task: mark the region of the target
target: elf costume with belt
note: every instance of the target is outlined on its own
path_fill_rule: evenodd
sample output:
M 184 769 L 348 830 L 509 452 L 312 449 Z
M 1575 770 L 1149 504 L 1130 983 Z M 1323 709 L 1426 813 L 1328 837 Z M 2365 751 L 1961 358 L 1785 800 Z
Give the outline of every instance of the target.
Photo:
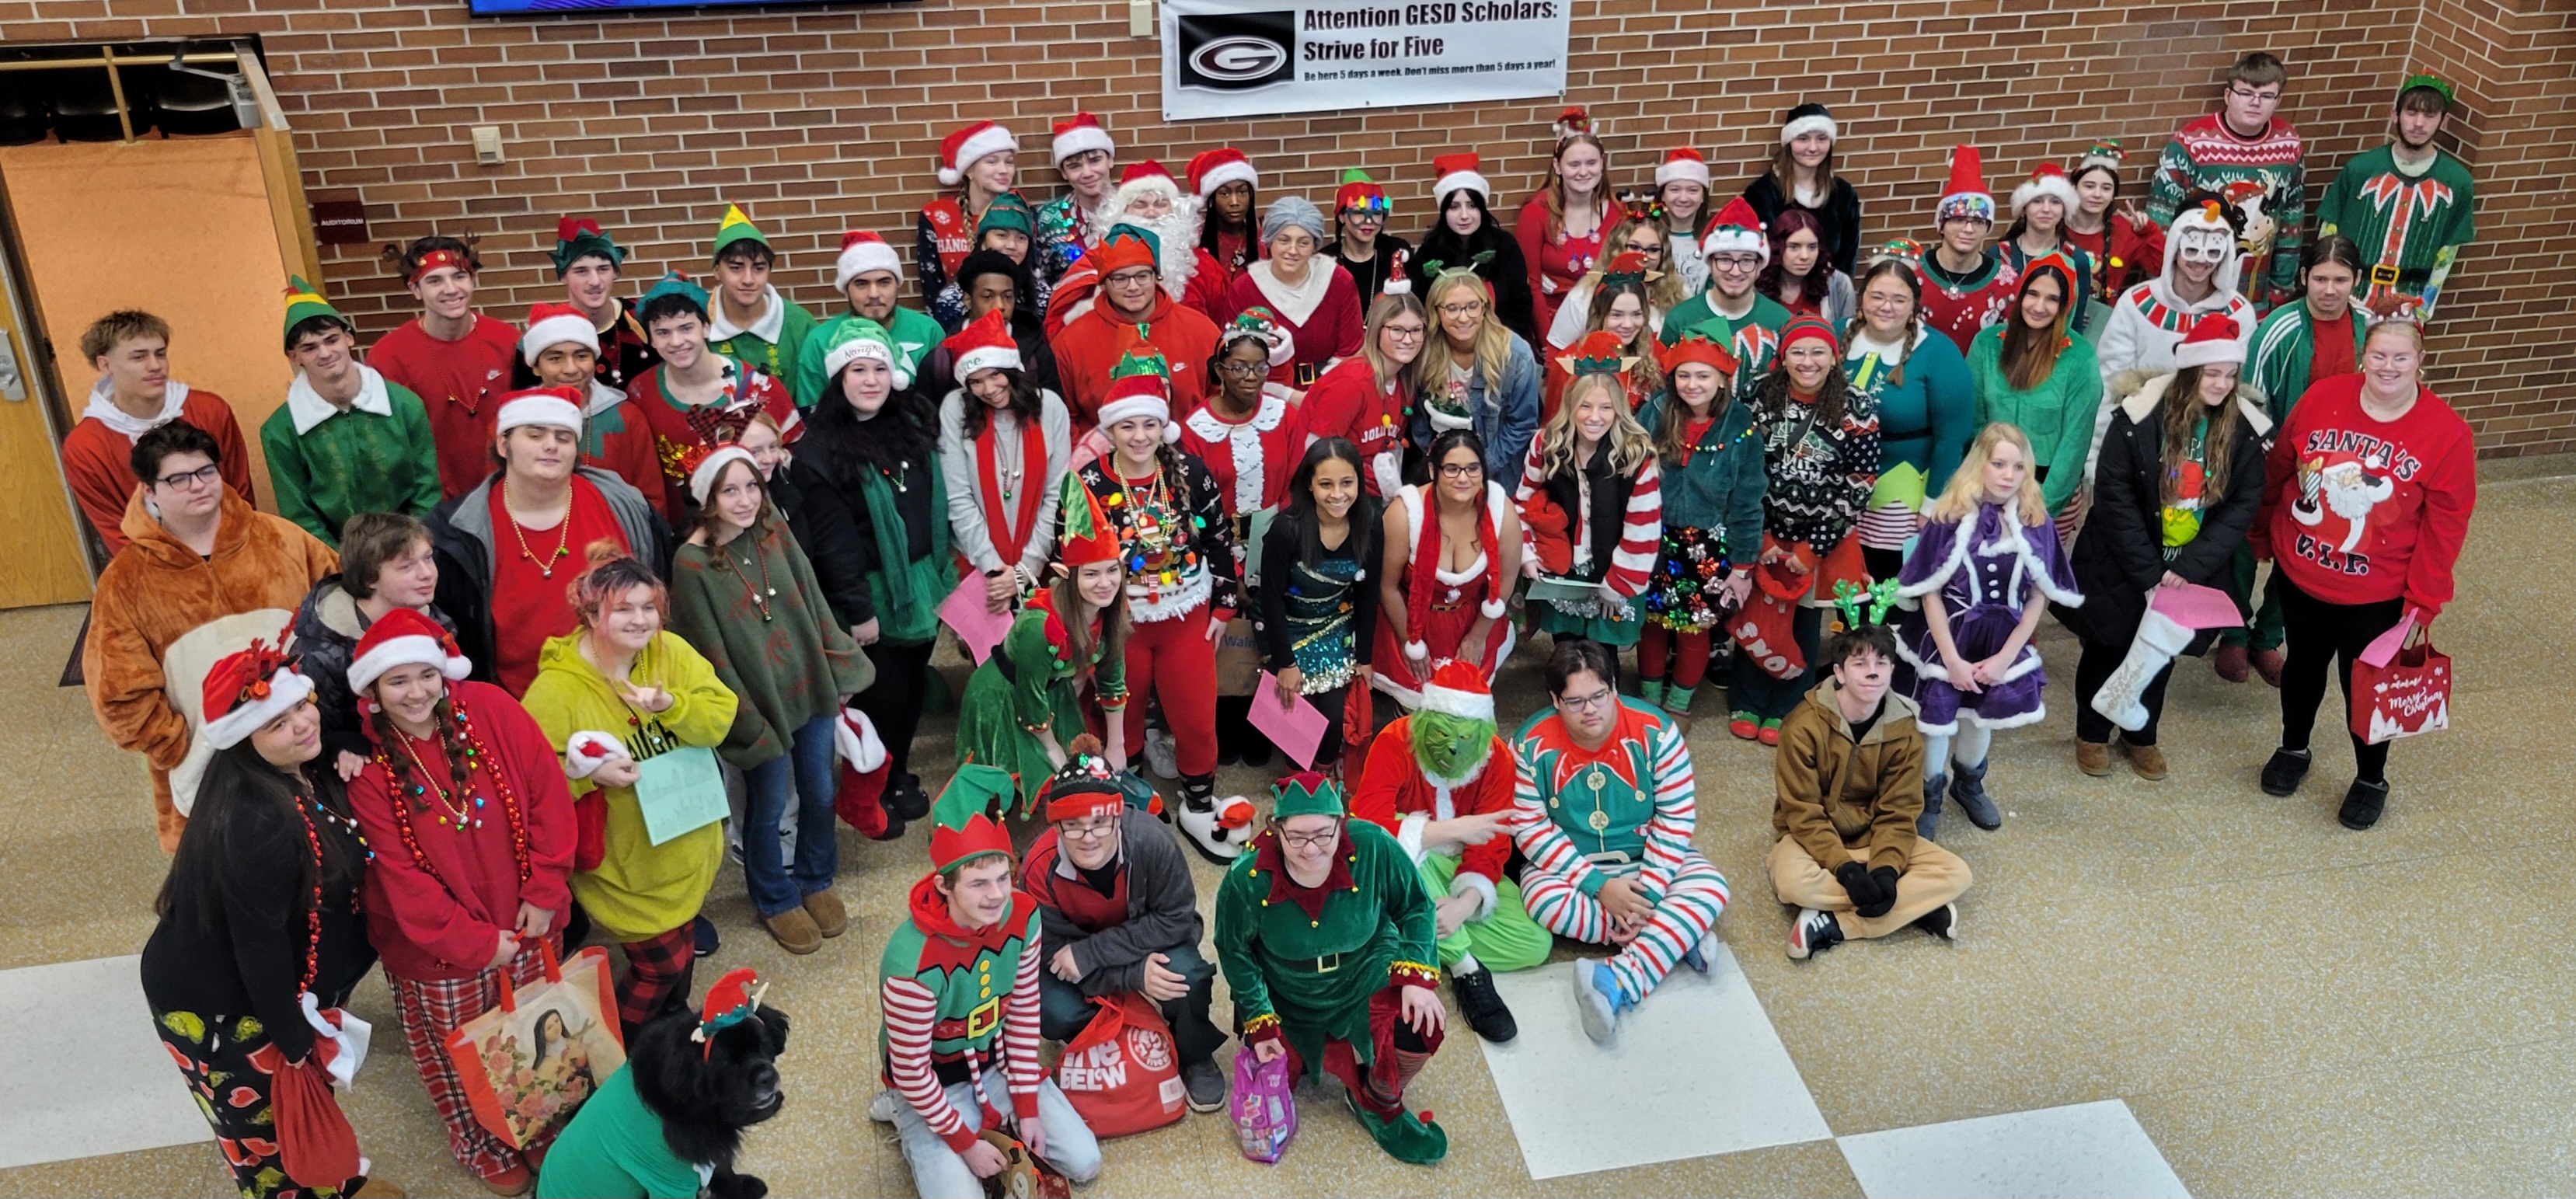
M 1327 875 L 1315 888 L 1301 886 L 1290 876 L 1276 826 L 1256 836 L 1220 884 L 1216 904 L 1216 947 L 1246 1046 L 1283 1041 L 1291 1055 L 1292 1073 L 1328 1073 L 1344 1083 L 1353 1112 L 1384 1150 L 1401 1161 L 1428 1165 L 1446 1157 L 1446 1131 L 1407 1108 L 1402 1092 L 1441 1044 L 1443 1033 L 1416 1034 L 1401 1018 L 1401 987 L 1435 988 L 1434 907 L 1409 854 L 1393 835 L 1365 820 L 1346 820 L 1341 787 L 1322 776 L 1307 772 L 1284 779 L 1273 789 L 1275 821 L 1316 814 L 1340 819 L 1341 834 Z
M 1040 795 L 1058 767 L 1050 743 L 1059 751 L 1084 732 L 1087 724 L 1082 684 L 1087 681 L 1089 703 L 1103 712 L 1103 720 L 1122 719 L 1128 702 L 1124 655 L 1110 655 L 1103 636 L 1105 621 L 1095 613 L 1086 632 L 1087 654 L 1077 654 L 1066 615 L 1055 610 L 1055 590 L 1040 590 L 1015 617 L 999 648 L 973 672 L 962 696 L 956 738 L 960 762 L 1001 766 L 1016 777 L 1022 818 L 1034 815 Z M 1067 519 L 1059 551 L 1062 568 L 1072 573 L 1091 563 L 1117 561 L 1122 554 L 1116 527 L 1078 480 L 1068 475 L 1062 489 Z
M 1011 839 L 1000 821 L 1002 802 L 1014 792 L 1010 775 L 995 766 L 963 765 L 933 805 L 932 870 L 909 891 L 908 918 L 891 933 L 878 967 L 883 1018 L 879 1039 L 883 1078 L 952 1149 L 961 1154 L 978 1139 L 948 1102 L 945 1087 L 970 1081 L 982 1092 L 981 1074 L 994 1063 L 1005 1070 L 1015 1120 L 1023 1125 L 1038 1119 L 1038 1095 L 1045 1068 L 1038 1058 L 1041 950 L 1038 905 L 1016 888 L 1003 917 L 983 929 L 962 928 L 951 919 L 949 901 L 936 884 L 940 874 L 984 855 L 1012 856 Z M 997 1127 L 996 1113 L 986 1113 L 984 1127 Z
M 2341 233 L 2355 242 L 2370 265 L 2353 304 L 2383 318 L 2409 314 L 2420 321 L 2428 319 L 2457 251 L 2473 239 L 2473 179 L 2458 158 L 2432 147 L 2430 159 L 2412 166 L 2399 162 L 2393 145 L 2370 150 L 2345 163 L 2318 207 L 2318 236 Z M 2402 105 L 2408 93 L 2423 88 L 2439 94 L 2445 112 L 2453 100 L 2453 87 L 2437 76 L 2422 73 L 2406 80 L 2397 93 Z
M 1620 1012 L 1635 1007 L 1681 961 L 1705 973 L 1708 940 L 1731 895 L 1725 878 L 1691 846 L 1696 819 L 1694 774 L 1687 746 L 1671 719 L 1640 701 L 1619 698 L 1620 712 L 1602 744 L 1588 750 L 1579 744 L 1560 712 L 1547 708 L 1531 718 L 1513 739 L 1516 768 L 1513 838 L 1530 863 L 1520 879 L 1531 916 L 1555 934 L 1618 950 L 1604 962 L 1579 958 L 1573 978 L 1588 1032 L 1603 1040 Z M 1613 877 L 1630 880 L 1653 907 L 1653 914 L 1630 938 L 1619 940 L 1600 892 Z

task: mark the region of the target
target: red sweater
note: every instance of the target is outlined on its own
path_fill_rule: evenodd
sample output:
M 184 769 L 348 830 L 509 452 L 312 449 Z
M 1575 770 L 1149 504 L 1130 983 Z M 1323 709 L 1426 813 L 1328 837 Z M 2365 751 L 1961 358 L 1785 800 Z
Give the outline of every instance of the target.
M 1537 329 L 1549 329 L 1564 298 L 1585 275 L 1595 268 L 1603 255 L 1603 240 L 1614 221 L 1606 212 L 1588 237 L 1576 238 L 1561 234 L 1552 239 L 1548 236 L 1548 216 L 1543 195 L 1534 195 L 1519 209 L 1515 223 L 1515 237 L 1523 253 L 1536 306 Z
M 138 483 L 132 472 L 131 456 L 136 440 L 93 418 L 83 418 L 65 437 L 60 448 L 65 479 L 82 511 L 102 539 L 111 557 L 128 543 L 121 527 Z M 218 476 L 245 501 L 256 504 L 245 444 L 228 402 L 212 391 L 190 390 L 182 400 L 179 418 L 214 437 L 222 454 Z
M 450 499 L 469 491 L 493 472 L 493 399 L 508 391 L 518 355 L 518 331 L 507 322 L 477 315 L 466 337 L 444 342 L 429 335 L 416 318 L 382 337 L 367 353 L 367 361 L 390 381 L 411 389 L 424 403 L 433 436 L 442 496 Z
M 2350 375 L 2321 382 L 2302 396 L 2283 424 L 2267 462 L 2262 508 L 2249 539 L 2258 557 L 2268 557 L 2301 591 L 2336 604 L 2363 604 L 2403 598 L 2425 621 L 2437 616 L 2454 594 L 2454 570 L 2474 507 L 2476 484 L 2473 434 L 2465 421 L 2430 389 L 2420 390 L 2416 405 L 2396 421 L 2378 421 L 2360 410 L 2361 375 Z
M 765 412 L 780 426 L 782 442 L 791 445 L 803 437 L 804 426 L 785 385 L 774 377 L 727 360 L 727 391 L 721 400 L 691 409 L 678 406 L 663 385 L 663 364 L 658 363 L 637 377 L 621 412 L 641 417 L 651 436 L 654 455 L 660 469 L 661 486 L 645 491 L 675 528 L 683 527 L 695 505 L 687 472 L 681 468 L 684 451 L 736 441 L 754 411 Z
M 1216 481 L 1229 515 L 1240 520 L 1260 509 L 1280 506 L 1286 501 L 1289 485 L 1306 449 L 1307 429 L 1302 411 L 1275 395 L 1264 393 L 1251 416 L 1236 422 L 1219 418 L 1212 407 L 1203 405 L 1182 420 L 1181 449 L 1200 461 Z
M 489 965 L 502 931 L 514 928 L 522 901 L 554 913 L 553 929 L 560 929 L 571 904 L 567 881 L 574 853 L 575 824 L 561 761 L 533 717 L 498 687 L 465 680 L 449 684 L 450 694 L 461 701 L 490 759 L 474 776 L 479 826 L 460 830 L 437 823 L 444 811 L 436 795 L 410 796 L 411 771 L 399 786 L 407 803 L 397 804 L 396 785 L 383 767 L 371 764 L 348 788 L 350 803 L 373 852 L 362 900 L 372 941 L 390 974 L 412 980 L 454 980 L 474 977 Z M 491 778 L 495 769 L 509 779 L 519 803 L 531 874 L 520 881 L 511 827 Z M 449 778 L 436 742 L 411 740 L 410 747 L 443 785 Z M 387 751 L 397 765 L 408 766 L 409 758 L 397 747 Z
M 1350 815 L 1378 824 L 1401 839 L 1406 818 L 1415 815 L 1438 820 L 1436 789 L 1416 761 L 1411 742 L 1410 716 L 1399 717 L 1379 733 L 1366 758 L 1363 774 L 1350 798 Z M 1505 741 L 1493 738 L 1482 771 L 1469 781 L 1451 789 L 1451 817 L 1513 811 L 1515 762 Z M 1462 849 L 1459 874 L 1481 876 L 1489 885 L 1500 880 L 1513 846 L 1509 834 L 1500 834 L 1481 845 Z
M 1369 495 L 1382 496 L 1381 481 L 1367 465 L 1383 452 L 1395 452 L 1399 466 L 1411 410 L 1411 396 L 1402 379 L 1387 389 L 1378 389 L 1373 368 L 1363 355 L 1347 360 L 1322 376 L 1308 392 L 1300 409 L 1307 433 L 1315 440 L 1336 436 L 1352 442 L 1363 459 L 1362 484 Z

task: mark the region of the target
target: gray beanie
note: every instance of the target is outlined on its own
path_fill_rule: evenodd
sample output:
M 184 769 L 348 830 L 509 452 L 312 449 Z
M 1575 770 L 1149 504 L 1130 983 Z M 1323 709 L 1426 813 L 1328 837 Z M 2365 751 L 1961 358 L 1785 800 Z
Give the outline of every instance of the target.
M 1304 229 L 1320 244 L 1326 240 L 1325 223 L 1321 213 L 1311 202 L 1299 196 L 1285 195 L 1275 199 L 1269 204 L 1261 225 L 1262 241 L 1266 244 L 1287 228 L 1293 226 Z

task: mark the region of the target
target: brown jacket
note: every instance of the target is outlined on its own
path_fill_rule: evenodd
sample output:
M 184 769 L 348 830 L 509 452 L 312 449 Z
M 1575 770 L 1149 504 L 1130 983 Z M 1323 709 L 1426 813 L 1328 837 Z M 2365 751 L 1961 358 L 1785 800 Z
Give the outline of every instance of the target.
M 1775 833 L 1792 838 L 1828 872 L 1849 861 L 1904 870 L 1916 840 L 1916 823 L 1923 806 L 1923 740 L 1915 724 L 1916 705 L 1891 690 L 1882 702 L 1881 717 L 1856 744 L 1834 697 L 1840 686 L 1828 675 L 1784 718 L 1775 763 Z
M 129 501 L 121 528 L 130 543 L 113 558 L 98 580 L 82 662 L 87 689 L 100 726 L 117 747 L 144 754 L 150 768 L 161 846 L 172 852 L 186 820 L 172 806 L 167 773 L 183 761 L 191 739 L 187 721 L 164 693 L 163 657 L 173 642 L 197 626 L 226 615 L 266 608 L 294 610 L 316 581 L 337 569 L 337 553 L 295 525 L 257 510 L 228 488 L 224 491 L 214 554 L 204 559 L 168 533 L 147 509 L 140 487 Z

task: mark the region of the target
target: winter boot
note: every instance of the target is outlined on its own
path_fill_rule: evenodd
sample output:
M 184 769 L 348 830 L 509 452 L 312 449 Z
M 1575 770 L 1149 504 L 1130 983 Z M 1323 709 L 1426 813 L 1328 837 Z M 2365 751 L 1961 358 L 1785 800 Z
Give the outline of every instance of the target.
M 1953 761 L 1949 793 L 1977 827 L 1990 831 L 1999 828 L 2003 820 L 2002 812 L 1986 793 L 1982 783 L 1988 768 L 1987 761 L 1971 766 Z
M 1926 775 L 1923 782 L 1923 806 L 1917 822 L 1918 837 L 1925 840 L 1937 840 L 1937 831 L 1949 780 L 1946 775 Z

